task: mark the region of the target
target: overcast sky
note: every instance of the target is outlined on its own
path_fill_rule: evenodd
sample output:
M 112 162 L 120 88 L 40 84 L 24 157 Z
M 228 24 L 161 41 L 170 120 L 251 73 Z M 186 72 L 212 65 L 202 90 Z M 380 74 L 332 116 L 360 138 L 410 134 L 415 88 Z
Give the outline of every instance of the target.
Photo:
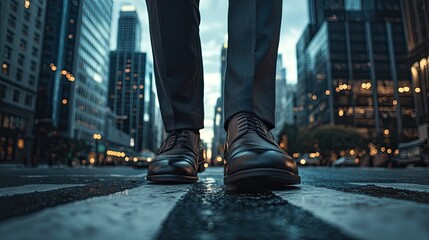
M 201 138 L 210 145 L 213 134 L 213 123 L 214 107 L 217 99 L 220 95 L 220 57 L 221 47 L 224 41 L 227 31 L 227 12 L 228 0 L 200 0 L 200 6 L 201 16 L 200 33 L 202 46 L 205 86 L 204 102 L 205 106 L 205 129 L 201 131 Z M 296 83 L 297 79 L 295 46 L 308 21 L 307 0 L 283 0 L 283 12 L 281 36 L 280 40 L 279 53 L 283 55 L 284 64 L 287 70 L 287 79 L 288 83 Z M 120 7 L 125 4 L 130 4 L 137 7 L 138 12 L 143 29 L 142 46 L 142 51 L 150 52 L 150 40 L 149 36 L 147 12 L 145 0 L 114 0 L 114 5 L 112 23 L 112 28 L 111 49 L 116 49 L 117 22 L 118 20 Z

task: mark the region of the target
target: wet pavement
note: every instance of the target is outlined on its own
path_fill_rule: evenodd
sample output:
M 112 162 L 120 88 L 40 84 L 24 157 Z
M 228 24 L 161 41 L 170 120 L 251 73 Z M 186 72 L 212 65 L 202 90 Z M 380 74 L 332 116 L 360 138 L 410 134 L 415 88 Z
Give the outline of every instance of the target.
M 146 170 L 127 168 L 60 168 L 48 169 L 0 168 L 0 235 L 2 239 L 204 239 L 408 239 L 429 239 L 429 169 L 354 169 L 300 168 L 303 182 L 300 186 L 270 191 L 262 189 L 240 189 L 223 185 L 223 168 L 210 168 L 200 175 L 200 181 L 194 184 L 178 185 L 158 185 L 148 183 L 144 178 Z

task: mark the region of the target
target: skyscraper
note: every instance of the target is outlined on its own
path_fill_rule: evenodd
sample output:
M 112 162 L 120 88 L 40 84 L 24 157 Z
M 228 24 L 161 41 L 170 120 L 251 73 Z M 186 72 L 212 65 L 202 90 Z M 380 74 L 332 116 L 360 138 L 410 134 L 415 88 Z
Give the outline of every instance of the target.
M 409 57 L 410 68 L 412 73 L 412 78 L 413 82 L 412 87 L 412 91 L 414 95 L 417 118 L 417 122 L 419 126 L 419 139 L 424 140 L 429 139 L 429 64 L 428 66 L 429 58 L 429 3 L 425 0 L 403 0 L 403 11 L 405 27 L 407 33 Z
M 142 36 L 142 30 L 139 18 L 135 7 L 131 5 L 125 5 L 121 7 L 120 16 L 118 22 L 117 48 L 117 51 L 121 51 L 138 52 L 140 51 L 141 40 Z
M 221 76 L 221 96 L 217 100 L 216 105 L 214 110 L 213 129 L 214 136 L 213 138 L 211 151 L 212 153 L 212 159 L 218 161 L 223 158 L 224 148 L 224 144 L 226 136 L 224 129 L 224 109 L 223 111 L 224 103 L 224 95 L 223 93 L 225 81 L 226 67 L 226 62 L 228 45 L 226 40 L 222 46 L 221 51 L 221 70 L 220 68 Z M 222 163 L 223 165 L 223 160 Z
M 0 54 L 1 58 L 0 87 L 0 162 L 23 162 L 31 158 L 34 138 L 32 133 L 35 110 L 38 79 L 39 79 L 40 57 L 42 50 L 42 45 L 44 18 L 47 3 L 45 1 L 11 0 L 11 1 L 0 1 Z
M 39 136 L 39 156 L 43 159 L 57 155 L 47 150 L 63 145 L 71 139 L 92 143 L 94 133 L 104 134 L 108 78 L 108 65 L 110 28 L 113 0 L 102 1 L 80 0 L 51 0 L 47 6 L 45 33 L 43 40 L 42 65 L 41 64 L 36 116 L 36 132 Z M 58 148 L 56 152 L 63 152 Z
M 298 101 L 299 117 L 298 124 L 306 126 L 315 126 L 323 124 L 332 124 L 352 126 L 357 128 L 360 133 L 374 139 L 387 139 L 392 141 L 416 138 L 415 114 L 407 56 L 405 37 L 400 8 L 400 0 L 309 0 L 311 22 L 302 36 L 297 46 L 298 72 Z
M 271 131 L 276 138 L 284 126 L 287 116 L 294 113 L 292 112 L 286 112 L 286 100 L 287 96 L 286 87 L 286 70 L 283 65 L 283 58 L 281 54 L 279 54 L 277 59 L 276 74 L 276 83 L 275 116 L 275 128 Z
M 148 62 L 147 54 L 140 52 L 141 26 L 135 7 L 127 5 L 123 5 L 121 9 L 118 25 L 117 50 L 110 53 L 110 61 L 109 96 L 108 105 L 116 115 L 120 116 L 121 120 L 117 122 L 117 127 L 121 130 L 129 134 L 131 138 L 131 146 L 136 151 L 150 150 L 155 151 L 157 147 L 156 137 L 152 137 L 156 129 L 154 120 L 155 114 L 155 94 L 153 91 L 152 63 Z

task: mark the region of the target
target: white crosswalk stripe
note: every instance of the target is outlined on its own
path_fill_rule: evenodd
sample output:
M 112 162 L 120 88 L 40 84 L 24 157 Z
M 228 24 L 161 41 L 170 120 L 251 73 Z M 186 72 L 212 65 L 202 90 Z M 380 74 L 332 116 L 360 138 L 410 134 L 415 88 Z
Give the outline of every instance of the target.
M 385 188 L 391 188 L 403 190 L 413 191 L 420 192 L 424 192 L 429 193 L 429 187 L 428 185 L 424 185 L 407 183 L 350 183 L 354 185 L 367 186 L 375 186 Z
M 38 239 L 42 236 L 46 239 L 153 239 L 162 228 L 162 224 L 182 196 L 188 192 L 192 185 L 160 185 L 146 184 L 139 187 L 115 194 L 78 201 L 42 210 L 32 214 L 10 219 L 0 224 L 0 236 L 7 236 L 7 239 Z M 409 240 L 420 239 L 424 236 L 429 237 L 429 205 L 414 202 L 345 192 L 303 184 L 299 188 L 285 191 L 273 191 L 276 195 L 287 201 L 292 205 L 306 210 L 317 218 L 337 228 L 348 236 L 359 239 L 377 240 L 382 239 L 405 239 Z M 0 188 L 0 196 L 7 196 L 38 191 L 45 191 L 84 185 L 72 184 L 32 184 L 9 188 Z M 373 186 L 429 193 L 428 186 L 424 185 L 403 183 L 368 183 L 350 183 L 357 186 Z M 205 184 L 212 183 L 216 178 L 207 177 L 202 179 Z
M 334 190 L 306 185 L 301 185 L 299 190 L 285 191 L 274 192 L 293 205 L 308 211 L 320 219 L 340 229 L 347 235 L 360 239 L 372 239 L 376 240 L 383 239 L 405 239 L 409 240 L 416 239 L 420 240 L 424 236 L 429 236 L 429 205 L 406 201 L 386 198 L 380 198 L 357 194 L 342 192 Z
M 25 185 L 13 187 L 0 188 L 0 197 L 5 196 L 10 196 L 18 194 L 26 194 L 36 192 L 41 192 L 60 189 L 65 188 L 80 186 L 85 186 L 82 184 L 27 184 L 29 185 Z
M 162 186 L 149 184 L 123 192 L 101 197 L 97 197 L 71 203 L 43 210 L 39 212 L 29 215 L 12 219 L 4 222 L 0 226 L 0 236 L 7 236 L 9 240 L 18 239 L 40 239 L 41 235 L 45 239 L 114 239 L 149 239 L 153 238 L 161 226 L 162 221 L 166 218 L 178 199 L 187 192 L 191 185 L 180 185 Z

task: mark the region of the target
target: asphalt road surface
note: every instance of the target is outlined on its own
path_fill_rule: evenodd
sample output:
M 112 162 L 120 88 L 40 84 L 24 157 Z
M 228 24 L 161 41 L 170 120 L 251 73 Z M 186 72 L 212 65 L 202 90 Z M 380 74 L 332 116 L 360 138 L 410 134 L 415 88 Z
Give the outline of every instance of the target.
M 378 239 L 415 239 L 422 240 L 429 239 L 429 169 L 381 169 L 357 168 L 353 169 L 301 168 L 302 185 L 270 191 L 261 189 L 241 189 L 223 186 L 223 168 L 210 168 L 200 175 L 200 179 L 196 184 L 176 185 L 160 185 L 148 183 L 144 178 L 146 170 L 127 168 L 52 168 L 48 169 L 10 168 L 0 168 L 0 239 L 153 239 Z

